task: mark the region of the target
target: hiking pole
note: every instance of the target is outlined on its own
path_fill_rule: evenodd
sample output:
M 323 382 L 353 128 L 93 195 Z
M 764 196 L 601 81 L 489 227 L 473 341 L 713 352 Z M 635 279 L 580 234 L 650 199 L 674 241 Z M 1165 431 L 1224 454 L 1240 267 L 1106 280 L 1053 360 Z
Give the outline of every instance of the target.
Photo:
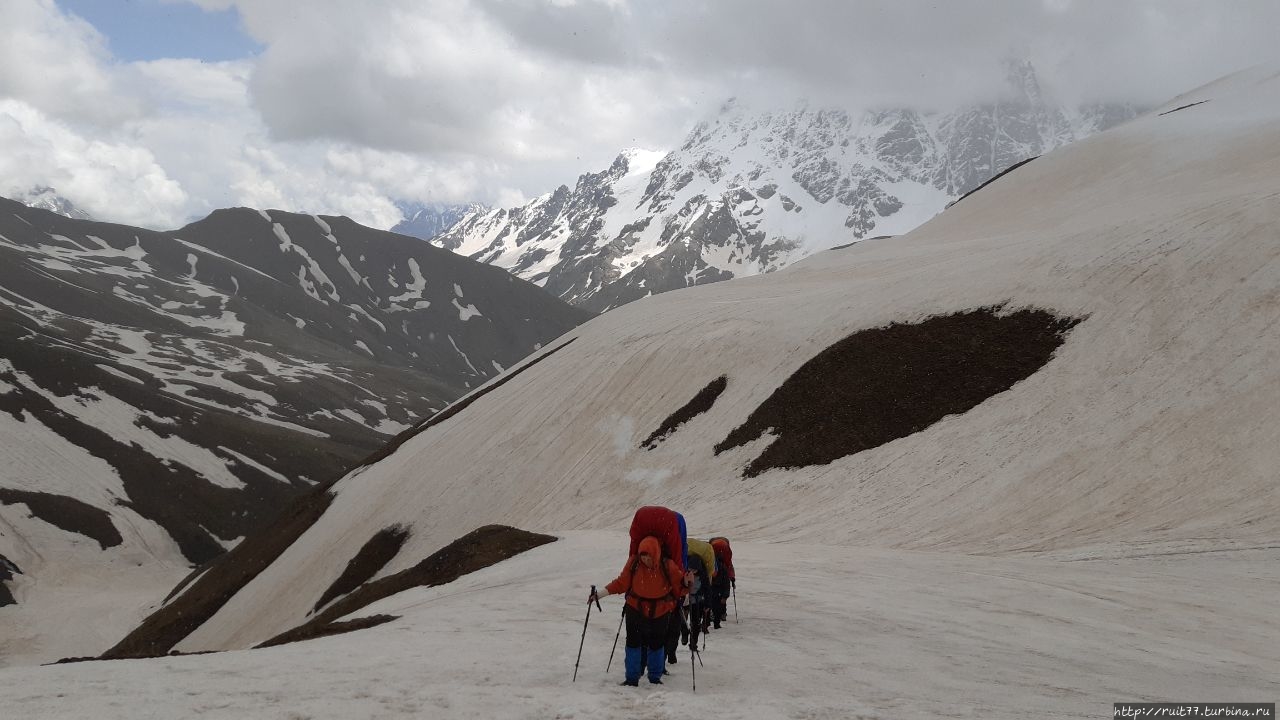
M 693 661 L 697 653 L 691 648 L 690 666 L 692 675 L 692 682 L 693 692 L 697 693 L 696 692 L 696 665 Z
M 620 619 L 617 633 L 615 635 L 615 640 L 606 669 L 607 674 L 611 665 L 612 659 L 616 651 L 616 647 L 625 617 L 625 611 L 626 607 L 624 603 L 622 615 Z
M 585 635 L 591 611 L 592 602 L 593 600 L 596 606 L 602 611 L 597 594 L 596 588 L 593 584 L 591 587 L 591 600 L 589 601 L 581 639 L 573 676 L 573 682 L 576 682 L 576 677 L 585 640 Z
M 732 586 L 732 592 L 734 605 L 735 615 L 735 624 L 739 623 L 737 606 L 736 599 L 736 581 Z

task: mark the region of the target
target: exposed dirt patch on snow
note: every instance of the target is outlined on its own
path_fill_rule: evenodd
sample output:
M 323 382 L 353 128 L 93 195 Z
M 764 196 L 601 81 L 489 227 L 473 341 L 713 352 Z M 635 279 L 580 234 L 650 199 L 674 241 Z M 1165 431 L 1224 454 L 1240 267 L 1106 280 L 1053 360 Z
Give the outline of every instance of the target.
M 695 395 L 690 401 L 666 418 L 657 429 L 642 442 L 640 447 L 649 450 L 653 449 L 681 426 L 696 416 L 709 410 L 717 399 L 727 386 L 727 376 L 722 375 L 710 383 Z
M 119 643 L 102 655 L 103 659 L 152 657 L 164 655 L 189 634 L 211 617 L 234 595 L 273 562 L 326 511 L 333 499 L 328 490 L 330 483 L 316 488 L 291 506 L 281 517 L 248 537 L 216 562 L 196 580 L 186 592 L 151 615 Z
M 948 415 L 962 413 L 1027 377 L 1048 362 L 1079 319 L 1062 318 L 1044 310 L 1026 309 L 1001 315 L 999 307 L 988 307 L 906 324 L 863 330 L 843 339 L 804 364 L 749 416 L 748 420 L 715 446 L 716 454 L 746 444 L 771 431 L 778 438 L 744 469 L 743 477 L 753 477 L 771 468 L 793 468 L 824 464 L 920 431 Z
M 342 574 L 327 588 L 313 608 L 312 613 L 317 611 L 334 599 L 351 592 L 370 579 L 397 555 L 410 533 L 407 528 L 397 525 L 393 525 L 378 532 L 368 541 L 348 563 Z
M 503 525 L 488 525 L 477 529 L 442 548 L 411 568 L 364 585 L 354 592 L 339 600 L 305 624 L 270 639 L 257 647 L 267 647 L 334 634 L 335 619 L 348 615 L 377 601 L 413 587 L 442 585 L 531 549 L 557 540 L 552 536 L 529 532 Z
M 17 566 L 2 555 L 0 555 L 0 607 L 8 605 L 16 604 L 16 600 L 7 586 L 3 582 L 13 579 L 14 574 L 20 574 L 21 570 Z
M 107 512 L 70 497 L 49 493 L 0 488 L 0 504 L 24 504 L 33 516 L 68 532 L 76 533 L 97 541 L 102 549 L 118 546 L 123 542 L 122 536 L 111 520 Z
M 336 621 L 313 627 L 303 636 L 285 638 L 287 634 L 263 643 L 259 647 L 269 647 L 275 645 L 314 639 L 370 628 L 398 619 L 400 616 L 381 614 L 368 616 L 344 621 Z

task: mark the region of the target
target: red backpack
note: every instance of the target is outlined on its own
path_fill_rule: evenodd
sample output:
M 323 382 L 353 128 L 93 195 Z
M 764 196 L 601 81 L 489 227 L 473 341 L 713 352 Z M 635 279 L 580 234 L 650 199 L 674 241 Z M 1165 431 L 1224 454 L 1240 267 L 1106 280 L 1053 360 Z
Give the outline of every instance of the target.
M 630 543 L 629 556 L 638 556 L 638 545 L 645 536 L 654 536 L 662 544 L 664 557 L 671 559 L 684 571 L 684 555 L 677 513 L 667 508 L 659 506 L 643 506 L 636 511 L 630 529 Z

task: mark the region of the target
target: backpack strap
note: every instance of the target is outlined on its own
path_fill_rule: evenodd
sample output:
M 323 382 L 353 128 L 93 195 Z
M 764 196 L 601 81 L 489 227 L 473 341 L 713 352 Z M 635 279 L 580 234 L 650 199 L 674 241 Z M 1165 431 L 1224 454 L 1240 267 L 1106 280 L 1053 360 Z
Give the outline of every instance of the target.
M 633 563 L 630 571 L 631 581 L 626 595 L 636 601 L 637 608 L 643 616 L 650 619 L 654 617 L 657 603 L 667 600 L 675 600 L 674 591 L 665 573 L 665 566 L 661 570 L 662 576 L 668 587 L 667 594 L 659 598 L 643 598 L 637 595 L 633 591 L 635 584 L 635 575 L 641 562 L 638 555 Z

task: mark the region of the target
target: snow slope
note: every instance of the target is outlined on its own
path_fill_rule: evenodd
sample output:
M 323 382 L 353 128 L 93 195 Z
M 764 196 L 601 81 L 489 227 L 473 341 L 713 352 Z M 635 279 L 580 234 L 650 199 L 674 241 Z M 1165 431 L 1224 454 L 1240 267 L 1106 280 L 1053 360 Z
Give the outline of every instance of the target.
M 371 630 L 280 647 L 181 657 L 0 670 L 7 709 L 22 718 L 249 718 L 418 719 L 595 718 L 599 720 L 701 717 L 781 719 L 852 718 L 1105 718 L 1116 701 L 1223 698 L 1270 702 L 1276 695 L 1278 621 L 1269 609 L 1276 578 L 1254 572 L 1267 559 L 1236 554 L 1076 563 L 785 543 L 737 543 L 734 561 L 742 557 L 738 597 L 740 622 L 712 632 L 693 686 L 686 648 L 663 685 L 620 689 L 620 654 L 605 673 L 618 621 L 619 599 L 609 598 L 590 616 L 576 683 L 571 681 L 585 614 L 583 583 L 598 582 L 616 572 L 627 543 L 625 533 L 573 532 L 564 539 L 443 587 L 408 591 L 368 609 L 401 617 Z
M 333 503 L 279 557 L 177 645 L 180 650 L 235 650 L 211 656 L 0 671 L 0 688 L 33 718 L 96 708 L 110 718 L 145 708 L 219 716 L 394 717 L 666 717 L 713 713 L 755 717 L 1076 717 L 1104 715 L 1119 700 L 1271 701 L 1280 689 L 1280 623 L 1273 611 L 1280 568 L 1280 367 L 1275 363 L 1280 317 L 1280 72 L 1260 69 L 1202 88 L 1143 118 L 1049 154 L 997 180 L 903 238 L 819 253 L 781 272 L 656 296 L 600 316 L 474 397 L 468 406 L 333 485 Z M 809 360 L 853 332 L 1001 303 L 1082 318 L 1047 364 L 1008 390 L 896 440 L 833 461 L 743 477 L 744 468 L 774 439 L 767 436 L 717 454 L 712 449 Z M 621 689 L 599 674 L 616 626 L 617 598 L 592 620 L 579 683 L 569 684 L 588 584 L 606 581 L 621 565 L 626 525 L 637 504 L 662 503 L 684 511 L 693 535 L 727 534 L 735 539 L 742 623 L 712 635 L 696 697 L 685 680 L 686 657 L 668 687 Z M 404 615 L 371 631 L 263 651 L 245 649 L 299 623 L 368 538 L 393 524 L 413 532 L 379 577 L 401 570 L 472 529 L 490 521 L 564 535 L 563 539 L 443 587 L 406 591 L 359 611 Z M 637 447 L 669 415 L 723 373 L 729 385 L 713 404 L 649 452 Z

